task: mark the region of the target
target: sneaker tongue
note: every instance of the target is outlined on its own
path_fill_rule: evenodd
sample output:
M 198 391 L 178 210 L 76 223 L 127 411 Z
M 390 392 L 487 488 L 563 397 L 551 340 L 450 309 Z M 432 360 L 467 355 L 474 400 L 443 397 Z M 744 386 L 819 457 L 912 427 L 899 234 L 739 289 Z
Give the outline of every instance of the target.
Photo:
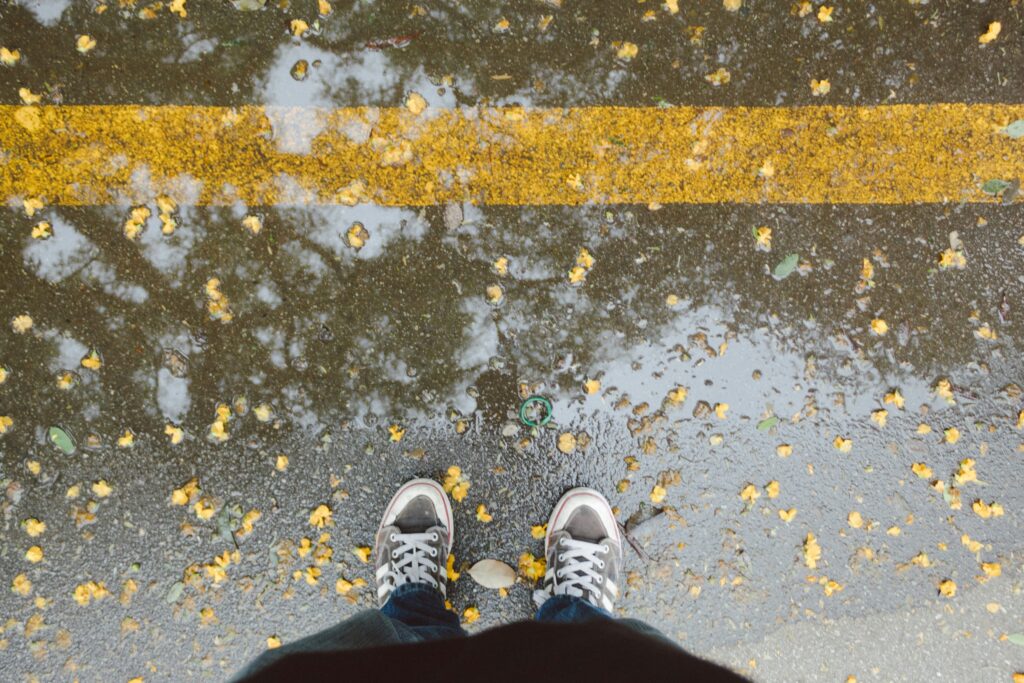
M 573 540 L 595 543 L 599 543 L 609 535 L 597 512 L 587 507 L 581 507 L 573 512 L 565 523 L 563 528 Z
M 398 527 L 402 533 L 421 533 L 441 524 L 436 516 L 434 507 L 430 499 L 425 496 L 417 496 L 406 505 L 399 516 L 394 521 L 394 525 Z

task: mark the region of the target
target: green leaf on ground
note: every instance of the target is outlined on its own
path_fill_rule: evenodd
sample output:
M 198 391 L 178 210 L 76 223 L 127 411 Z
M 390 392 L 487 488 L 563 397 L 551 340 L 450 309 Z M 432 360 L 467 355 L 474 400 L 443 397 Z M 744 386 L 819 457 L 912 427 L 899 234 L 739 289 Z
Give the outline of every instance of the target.
M 74 452 L 76 448 L 75 440 L 62 428 L 55 426 L 51 426 L 48 433 L 50 441 L 61 450 L 64 454 L 70 454 Z
M 1003 133 L 1013 139 L 1018 139 L 1024 136 L 1024 119 L 1019 119 L 1006 126 L 1002 131 Z
M 762 420 L 758 423 L 756 428 L 761 431 L 767 431 L 769 430 L 780 422 L 780 419 L 775 415 L 769 417 Z
M 791 253 L 784 258 L 775 268 L 772 275 L 779 280 L 786 278 L 796 269 L 799 261 L 799 254 L 795 253 Z
M 1024 633 L 1015 633 L 1007 635 L 1007 639 L 1012 643 L 1020 646 L 1024 646 Z
M 172 604 L 176 602 L 181 596 L 184 590 L 184 582 L 178 581 L 172 585 L 165 598 L 167 603 Z
M 1004 191 L 1010 187 L 1011 183 L 1001 179 L 990 179 L 982 185 L 982 191 L 991 195 L 996 195 Z

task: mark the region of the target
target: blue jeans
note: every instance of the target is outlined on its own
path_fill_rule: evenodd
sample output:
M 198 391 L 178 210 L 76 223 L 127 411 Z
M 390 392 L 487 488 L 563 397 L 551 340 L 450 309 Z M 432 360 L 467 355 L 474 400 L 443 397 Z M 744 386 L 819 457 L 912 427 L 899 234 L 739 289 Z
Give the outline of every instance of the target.
M 404 584 L 393 591 L 387 603 L 380 609 L 365 610 L 334 626 L 302 639 L 272 650 L 267 650 L 249 664 L 236 678 L 244 678 L 274 662 L 285 655 L 302 652 L 322 652 L 358 649 L 467 636 L 457 615 L 445 608 L 444 600 L 437 590 L 422 584 Z M 542 622 L 565 623 L 577 623 L 595 620 L 615 619 L 611 614 L 581 598 L 561 595 L 549 598 L 536 613 L 536 619 Z M 671 642 L 656 629 L 641 621 L 633 619 L 617 619 L 619 623 L 642 633 Z

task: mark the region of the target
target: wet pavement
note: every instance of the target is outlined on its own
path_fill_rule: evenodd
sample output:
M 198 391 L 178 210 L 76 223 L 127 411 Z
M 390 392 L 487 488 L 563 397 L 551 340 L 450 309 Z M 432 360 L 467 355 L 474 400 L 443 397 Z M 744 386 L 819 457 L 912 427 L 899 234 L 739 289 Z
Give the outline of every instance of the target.
M 374 603 L 372 571 L 356 551 L 371 544 L 382 507 L 402 480 L 460 469 L 468 494 L 456 505 L 455 570 L 489 557 L 519 566 L 522 554 L 543 552 L 531 531 L 566 487 L 585 484 L 606 491 L 632 539 L 622 613 L 649 620 L 688 648 L 763 681 L 1009 680 L 1024 669 L 1024 474 L 1024 209 L 1010 176 L 989 202 L 976 186 L 966 201 L 835 204 L 731 201 L 728 186 L 716 203 L 491 204 L 471 200 L 408 206 L 369 201 L 260 205 L 153 196 L 138 203 L 31 202 L 11 192 L 0 210 L 0 510 L 0 679 L 9 680 L 225 679 L 270 642 L 295 640 Z M 153 3 L 49 1 L 0 4 L 0 46 L 19 55 L 0 70 L 0 104 L 39 107 L 70 105 L 406 107 L 417 92 L 431 108 L 479 111 L 495 107 L 788 107 L 951 103 L 1024 104 L 1024 8 L 1016 2 L 835 4 L 834 11 L 747 0 L 735 13 L 716 2 L 637 3 L 336 3 L 321 17 L 316 2 L 284 2 L 245 12 L 226 2 Z M 506 596 L 475 586 L 465 570 L 450 590 L 454 610 L 480 609 L 471 631 L 530 615 L 532 582 L 524 574 Z M 310 154 L 300 130 L 268 109 L 268 136 L 289 154 Z M 517 419 L 523 397 L 550 396 L 555 419 L 533 431 Z M 0 135 L 0 157 L 23 152 Z M 831 91 L 815 96 L 808 82 L 825 78 Z M 557 447 L 566 432 L 576 437 L 571 453 Z M 978 43 L 996 20 L 1000 36 Z M 1011 121 L 985 121 L 998 135 Z

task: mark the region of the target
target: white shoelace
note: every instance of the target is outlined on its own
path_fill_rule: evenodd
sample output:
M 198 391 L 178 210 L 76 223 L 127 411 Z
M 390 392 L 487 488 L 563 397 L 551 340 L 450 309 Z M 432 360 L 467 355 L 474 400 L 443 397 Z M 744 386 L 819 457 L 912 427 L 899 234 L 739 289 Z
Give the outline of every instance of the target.
M 562 537 L 558 543 L 559 552 L 557 556 L 559 567 L 555 572 L 552 590 L 554 595 L 568 595 L 585 598 L 596 606 L 602 606 L 604 577 L 595 569 L 603 569 L 605 562 L 598 557 L 598 553 L 608 553 L 609 549 L 607 545 L 591 543 Z M 542 591 L 537 591 L 534 596 L 536 603 L 541 604 L 549 597 L 546 593 L 538 595 Z
M 386 567 L 387 590 L 388 594 L 398 586 L 407 583 L 425 583 L 438 589 L 439 584 L 432 573 L 439 571 L 439 561 L 433 561 L 428 558 L 437 558 L 438 551 L 429 544 L 438 542 L 437 532 L 424 532 L 407 534 L 391 534 L 389 538 L 392 543 L 401 543 L 391 551 L 391 557 Z

